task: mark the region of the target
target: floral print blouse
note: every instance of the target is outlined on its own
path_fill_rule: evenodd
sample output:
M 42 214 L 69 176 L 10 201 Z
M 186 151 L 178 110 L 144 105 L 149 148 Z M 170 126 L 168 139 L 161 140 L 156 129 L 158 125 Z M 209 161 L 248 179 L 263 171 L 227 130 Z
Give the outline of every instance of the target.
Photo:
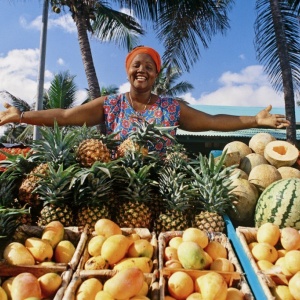
M 104 102 L 104 112 L 106 131 L 107 134 L 111 134 L 119 131 L 117 138 L 122 141 L 126 139 L 131 131 L 135 129 L 135 123 L 145 119 L 149 123 L 161 126 L 179 126 L 180 106 L 177 100 L 170 98 L 164 98 L 158 97 L 157 101 L 149 108 L 142 112 L 136 112 L 130 104 L 125 94 L 119 94 L 117 95 L 111 95 L 106 98 Z M 151 143 L 148 146 L 150 151 L 165 152 L 167 147 L 171 145 L 172 141 L 166 138 L 164 142 L 160 140 L 155 145 Z M 168 133 L 175 136 L 177 130 L 173 129 Z

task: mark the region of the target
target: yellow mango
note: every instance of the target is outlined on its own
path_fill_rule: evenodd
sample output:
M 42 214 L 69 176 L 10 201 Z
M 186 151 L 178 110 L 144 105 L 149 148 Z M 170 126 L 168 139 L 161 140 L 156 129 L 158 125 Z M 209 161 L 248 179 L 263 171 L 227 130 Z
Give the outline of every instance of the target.
M 115 265 L 113 269 L 119 271 L 130 268 L 135 267 L 139 268 L 143 273 L 151 273 L 153 266 L 153 261 L 148 257 L 135 257 L 133 258 L 124 258 Z
M 7 300 L 8 298 L 8 296 L 4 289 L 0 286 L 0 299 L 3 300 Z
M 108 265 L 112 265 L 118 262 L 125 257 L 126 254 L 128 250 L 130 244 L 130 240 L 125 236 L 121 234 L 118 234 L 110 236 L 103 242 L 101 250 L 101 256 L 110 264 Z
M 37 278 L 32 274 L 27 272 L 23 272 L 25 273 L 21 273 L 15 277 L 12 283 L 12 287 L 11 294 L 12 300 L 23 300 L 27 298 L 34 297 L 41 299 L 42 298 L 40 285 Z
M 35 259 L 35 260 L 39 262 L 50 261 L 53 255 L 53 249 L 51 245 L 48 240 L 43 240 L 39 238 L 35 237 L 29 237 L 31 238 L 27 238 L 25 242 L 25 246 L 30 252 Z
M 63 240 L 64 236 L 64 227 L 62 223 L 58 221 L 52 221 L 44 227 L 41 239 L 47 240 L 49 241 L 53 249 L 54 248 L 55 248 L 59 242 Z
M 54 256 L 55 262 L 60 263 L 66 263 L 66 264 L 70 262 L 74 254 L 76 249 L 72 242 L 68 240 L 63 240 L 59 242 L 54 251 Z
M 62 279 L 60 275 L 56 273 L 52 272 L 51 272 L 43 275 L 38 278 L 38 281 L 40 285 L 41 289 L 42 295 L 44 298 L 48 298 L 53 297 L 61 285 L 62 283 Z
M 83 281 L 83 282 L 79 287 L 76 293 L 76 300 L 90 300 L 95 299 L 96 296 L 99 291 L 102 291 L 103 287 L 103 285 L 100 280 L 99 280 L 96 278 L 90 278 Z
M 114 299 L 119 300 L 128 299 L 135 296 L 139 293 L 143 286 L 144 280 L 144 275 L 142 271 L 138 268 L 128 268 L 130 269 L 125 269 L 119 272 L 104 283 L 103 290 L 111 295 Z
M 3 254 L 4 259 L 10 264 L 13 265 L 33 265 L 35 264 L 35 260 L 34 258 L 27 248 L 22 244 L 18 242 L 13 242 L 6 246 L 6 247 Z
M 2 287 L 6 293 L 6 294 L 9 300 L 10 298 L 11 300 L 11 292 L 12 282 L 15 277 L 11 276 L 13 277 L 10 277 L 7 279 L 2 283 Z
M 106 260 L 100 255 L 92 257 L 91 257 L 85 262 L 84 269 L 87 270 L 97 270 L 108 269 L 109 266 Z

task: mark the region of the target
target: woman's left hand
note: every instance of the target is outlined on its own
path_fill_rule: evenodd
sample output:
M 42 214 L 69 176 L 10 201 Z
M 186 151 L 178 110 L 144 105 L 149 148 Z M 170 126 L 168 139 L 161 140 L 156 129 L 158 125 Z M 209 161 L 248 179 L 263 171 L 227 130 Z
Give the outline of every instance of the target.
M 256 122 L 259 128 L 260 127 L 269 127 L 281 129 L 280 128 L 288 127 L 290 124 L 290 122 L 286 119 L 285 115 L 279 114 L 271 114 L 270 112 L 272 108 L 272 107 L 270 104 L 268 107 L 261 111 L 256 115 Z

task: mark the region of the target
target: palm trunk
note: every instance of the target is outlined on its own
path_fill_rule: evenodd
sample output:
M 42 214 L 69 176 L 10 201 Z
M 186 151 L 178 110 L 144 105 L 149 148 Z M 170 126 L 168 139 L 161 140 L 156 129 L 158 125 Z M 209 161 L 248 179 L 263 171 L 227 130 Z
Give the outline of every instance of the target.
M 280 66 L 282 73 L 283 91 L 284 95 L 285 107 L 286 118 L 290 121 L 291 125 L 287 127 L 286 134 L 286 139 L 293 144 L 297 143 L 296 142 L 296 129 L 295 108 L 294 89 L 293 84 L 293 80 L 292 69 L 290 63 L 288 52 L 288 42 L 283 28 L 284 24 L 281 13 L 279 1 L 277 0 L 269 0 L 273 21 L 275 33 L 278 54 L 279 58 Z
M 91 50 L 88 36 L 84 18 L 81 15 L 77 14 L 75 18 L 75 21 L 78 33 L 78 38 L 81 54 L 86 75 L 88 84 L 89 91 L 91 99 L 94 99 L 101 96 L 101 92 L 94 65 Z

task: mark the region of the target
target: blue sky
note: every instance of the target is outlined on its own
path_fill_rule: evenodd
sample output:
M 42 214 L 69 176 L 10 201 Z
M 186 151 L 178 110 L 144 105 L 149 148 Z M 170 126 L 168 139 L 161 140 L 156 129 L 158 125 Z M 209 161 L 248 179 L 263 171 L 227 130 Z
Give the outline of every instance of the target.
M 262 67 L 258 62 L 255 55 L 254 42 L 255 0 L 238 0 L 229 15 L 231 27 L 224 36 L 220 35 L 214 36 L 207 50 L 200 45 L 201 57 L 190 73 L 185 74 L 180 78 L 189 82 L 194 85 L 194 90 L 187 94 L 181 96 L 192 105 L 249 106 L 264 107 L 271 103 L 275 107 L 284 107 L 283 96 L 272 89 Z M 43 1 L 7 1 L 1 1 L 0 20 L 0 90 L 7 90 L 12 94 L 31 103 L 36 100 L 41 21 L 41 16 L 43 8 Z M 78 89 L 78 101 L 84 98 L 87 86 L 77 38 L 76 28 L 70 16 L 65 14 L 56 14 L 49 10 L 46 61 L 45 87 L 48 87 L 53 76 L 60 71 L 69 71 L 71 75 L 76 75 L 75 79 Z M 127 53 L 126 49 L 120 49 L 113 44 L 103 43 L 91 37 L 90 41 L 97 74 L 100 86 L 117 85 L 122 92 L 128 90 L 128 84 L 124 67 L 124 61 Z M 159 42 L 150 31 L 145 37 L 141 38 L 140 43 L 154 47 L 162 54 L 163 50 Z M 1 100 L 0 105 L 0 110 L 4 109 Z

